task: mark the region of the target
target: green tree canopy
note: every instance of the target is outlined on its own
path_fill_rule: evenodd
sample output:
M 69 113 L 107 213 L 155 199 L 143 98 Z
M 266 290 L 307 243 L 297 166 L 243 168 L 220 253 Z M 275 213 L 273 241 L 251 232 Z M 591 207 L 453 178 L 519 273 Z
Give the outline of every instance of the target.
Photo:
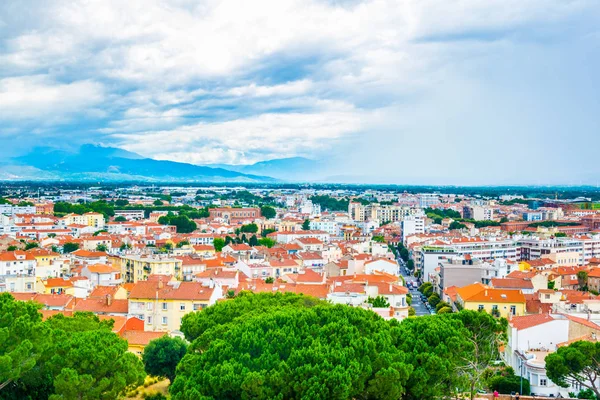
M 274 239 L 265 237 L 258 240 L 258 244 L 266 247 L 271 248 L 277 243 Z
M 116 217 L 115 217 L 114 221 L 117 222 L 125 222 L 128 220 L 123 216 L 118 216 Z
M 173 338 L 167 336 L 152 341 L 145 347 L 142 359 L 144 364 L 145 370 L 149 375 L 168 378 L 172 382 L 174 382 L 177 365 L 186 353 L 187 349 L 187 345 L 185 341 L 177 337 Z
M 222 238 L 214 238 L 213 243 L 213 245 L 215 249 L 215 251 L 220 252 L 226 244 L 225 245 L 225 240 Z
M 310 221 L 311 220 L 307 219 L 303 222 L 302 226 L 302 230 L 306 230 L 304 231 L 310 230 Z
M 240 232 L 245 233 L 257 233 L 258 231 L 258 227 L 255 223 L 251 223 L 251 224 L 242 225 L 241 229 L 240 227 Z
M 600 389 L 597 378 L 600 374 L 600 343 L 596 342 L 578 341 L 567 346 L 559 347 L 556 352 L 548 355 L 545 360 L 546 366 L 547 376 L 558 385 L 564 387 L 569 387 L 569 381 L 573 381 L 577 382 L 583 387 L 592 390 L 597 397 L 600 397 Z
M 128 387 L 141 385 L 145 375 L 143 365 L 137 356 L 127 351 L 128 346 L 127 342 L 111 331 L 113 324 L 113 320 L 102 320 L 90 313 L 75 313 L 73 317 L 57 315 L 44 322 L 43 327 L 48 345 L 38 359 L 35 366 L 11 386 L 6 388 L 8 392 L 1 395 L 11 399 L 38 399 L 65 400 L 88 399 L 92 400 L 117 399 Z
M 158 219 L 158 223 L 165 225 L 174 225 L 178 233 L 190 233 L 196 230 L 197 226 L 195 222 L 190 219 L 187 215 L 174 215 L 170 212 L 168 215 L 162 216 Z
M 63 252 L 66 253 L 70 253 L 75 251 L 79 249 L 79 244 L 77 243 L 68 242 L 63 244 Z
M 177 378 L 170 389 L 174 399 L 276 398 L 345 399 L 357 398 L 372 399 L 400 399 L 405 391 L 405 385 L 412 369 L 404 360 L 404 356 L 391 342 L 389 324 L 368 310 L 340 305 L 334 306 L 325 304 L 312 307 L 286 307 L 266 313 L 250 313 L 225 329 L 209 329 L 191 344 L 190 350 L 179 365 Z M 304 301 L 303 296 L 292 295 L 289 299 L 293 301 Z M 238 298 L 226 302 L 234 308 Z
M 275 217 L 276 216 L 276 212 L 275 208 L 266 205 L 261 207 L 261 215 L 267 219 L 270 219 Z
M 25 302 L 17 301 L 8 293 L 0 293 L 0 394 L 2 389 L 12 382 L 22 377 L 35 367 L 38 360 L 49 344 L 47 340 L 47 328 L 42 324 L 41 315 L 38 311 L 39 305 L 32 302 Z

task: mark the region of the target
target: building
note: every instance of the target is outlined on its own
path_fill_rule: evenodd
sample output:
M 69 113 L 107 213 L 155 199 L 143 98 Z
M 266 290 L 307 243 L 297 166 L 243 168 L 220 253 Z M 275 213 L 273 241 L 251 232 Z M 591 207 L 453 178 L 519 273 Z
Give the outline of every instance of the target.
M 261 217 L 261 213 L 259 208 L 211 208 L 209 210 L 210 214 L 209 219 L 212 220 L 218 219 L 222 220 L 227 223 L 248 220 L 253 220 Z
M 463 208 L 463 218 L 468 219 L 472 219 L 477 221 L 484 220 L 493 220 L 494 216 L 494 212 L 492 208 L 475 205 L 470 205 Z
M 144 321 L 144 331 L 155 331 L 170 332 L 179 331 L 183 316 L 194 311 L 199 311 L 215 303 L 222 295 L 220 287 L 216 286 L 212 288 L 206 287 L 198 282 L 165 281 L 159 276 L 155 276 L 148 280 L 137 282 L 131 290 L 129 298 L 129 313 L 131 317 L 136 317 Z
M 419 203 L 420 208 L 428 208 L 432 207 L 432 206 L 440 203 L 439 196 L 439 195 L 431 193 L 421 193 L 423 194 L 418 194 L 417 196 Z
M 415 234 L 423 234 L 425 231 L 425 220 L 424 216 L 420 215 L 415 215 L 411 216 L 406 216 L 401 222 L 401 239 L 404 244 L 406 237 Z
M 126 255 L 121 257 L 121 269 L 124 280 L 129 283 L 135 283 L 146 280 L 151 275 L 167 275 L 176 277 L 176 279 L 182 279 L 182 260 L 162 255 L 133 255 Z
M 118 217 L 123 217 L 130 221 L 133 220 L 141 220 L 145 218 L 144 210 L 115 210 L 114 213 L 115 218 Z
M 525 314 L 526 300 L 522 292 L 518 290 L 507 290 L 490 288 L 480 283 L 470 284 L 457 290 L 457 301 L 463 309 L 478 311 L 485 311 L 493 315 L 501 317 L 508 318 Z

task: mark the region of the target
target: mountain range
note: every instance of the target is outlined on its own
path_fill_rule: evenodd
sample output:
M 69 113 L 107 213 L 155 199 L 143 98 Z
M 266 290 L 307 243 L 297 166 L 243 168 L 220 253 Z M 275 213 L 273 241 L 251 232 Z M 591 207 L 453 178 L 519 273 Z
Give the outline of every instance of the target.
M 118 148 L 87 144 L 74 151 L 44 147 L 37 147 L 27 154 L 4 162 L 0 167 L 0 179 L 9 180 L 58 180 L 91 181 L 102 180 L 107 181 L 135 181 L 140 180 L 153 181 L 200 182 L 274 182 L 274 178 L 238 172 L 225 169 L 164 160 L 155 160 Z
M 48 147 L 35 147 L 27 154 L 0 162 L 0 180 L 42 180 L 87 181 L 140 181 L 205 182 L 251 182 L 304 181 L 315 180 L 323 166 L 321 162 L 298 157 L 269 160 L 249 165 L 231 165 L 227 164 L 199 165 L 147 158 L 135 153 L 118 148 L 87 144 L 76 150 L 59 149 Z

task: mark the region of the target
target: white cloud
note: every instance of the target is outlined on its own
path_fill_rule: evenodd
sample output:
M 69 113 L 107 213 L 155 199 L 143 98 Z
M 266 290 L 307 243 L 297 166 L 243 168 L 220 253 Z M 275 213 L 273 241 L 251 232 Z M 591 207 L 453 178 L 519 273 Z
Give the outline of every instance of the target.
M 218 162 L 225 163 L 244 163 L 260 161 L 261 159 L 313 153 L 332 148 L 341 139 L 347 135 L 361 131 L 361 117 L 357 112 L 330 111 L 316 114 L 264 114 L 249 118 L 215 123 L 201 123 L 183 126 L 176 129 L 164 131 L 150 131 L 128 135 L 118 134 L 114 136 L 125 149 L 140 153 L 146 156 L 164 159 L 179 160 L 201 164 Z
M 65 84 L 50 81 L 43 76 L 29 76 L 25 77 L 5 78 L 0 80 L 0 118 L 6 120 L 16 120 L 33 118 L 48 117 L 55 118 L 79 112 L 98 112 L 92 108 L 103 100 L 103 88 L 100 84 L 90 81 L 79 81 Z

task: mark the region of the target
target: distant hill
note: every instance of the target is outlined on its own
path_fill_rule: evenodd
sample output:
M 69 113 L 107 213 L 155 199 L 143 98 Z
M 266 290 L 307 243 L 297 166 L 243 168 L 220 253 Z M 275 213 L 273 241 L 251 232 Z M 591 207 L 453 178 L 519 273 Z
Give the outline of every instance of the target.
M 239 165 L 217 164 L 208 166 L 222 168 L 247 174 L 266 175 L 280 180 L 289 181 L 305 181 L 309 182 L 316 181 L 324 177 L 325 163 L 319 160 L 313 160 L 301 157 L 291 157 L 264 161 L 249 165 Z
M 36 147 L 28 154 L 13 159 L 11 163 L 0 165 L 0 179 L 51 179 L 55 177 L 62 180 L 111 180 L 116 181 L 139 180 L 163 181 L 210 182 L 271 182 L 276 179 L 266 176 L 261 176 L 220 168 L 209 167 L 171 161 L 157 160 L 146 158 L 138 154 L 116 148 L 93 145 L 83 145 L 76 151 L 68 151 L 44 147 Z

